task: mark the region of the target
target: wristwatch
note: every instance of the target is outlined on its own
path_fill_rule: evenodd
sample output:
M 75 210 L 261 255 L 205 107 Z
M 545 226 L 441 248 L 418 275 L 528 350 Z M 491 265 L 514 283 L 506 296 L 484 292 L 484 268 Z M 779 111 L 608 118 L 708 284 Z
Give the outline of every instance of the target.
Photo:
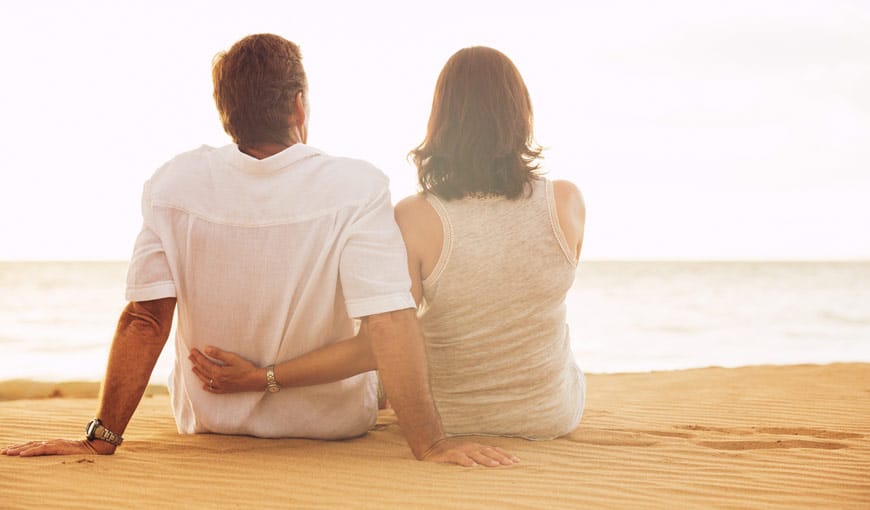
M 275 393 L 280 391 L 281 387 L 277 382 L 274 370 L 274 364 L 267 367 L 266 371 L 267 385 L 266 390 L 270 393 Z
M 95 419 L 88 423 L 86 430 L 86 436 L 87 440 L 92 441 L 96 439 L 104 441 L 116 446 L 120 446 L 123 441 L 123 437 L 111 431 L 103 426 L 100 420 L 95 418 Z

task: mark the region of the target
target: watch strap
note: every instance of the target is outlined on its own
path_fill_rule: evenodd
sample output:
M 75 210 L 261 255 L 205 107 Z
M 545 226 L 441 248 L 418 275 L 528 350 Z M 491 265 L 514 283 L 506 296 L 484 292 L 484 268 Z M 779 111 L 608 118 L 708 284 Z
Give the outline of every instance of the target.
M 113 432 L 104 426 L 99 419 L 93 419 L 88 425 L 86 431 L 88 440 L 91 441 L 97 439 L 109 443 L 115 446 L 120 446 L 123 441 L 123 437 L 120 435 Z
M 266 368 L 266 373 L 267 385 L 266 390 L 271 393 L 274 393 L 280 391 L 281 387 L 276 378 L 275 373 L 275 369 L 274 365 L 271 365 Z

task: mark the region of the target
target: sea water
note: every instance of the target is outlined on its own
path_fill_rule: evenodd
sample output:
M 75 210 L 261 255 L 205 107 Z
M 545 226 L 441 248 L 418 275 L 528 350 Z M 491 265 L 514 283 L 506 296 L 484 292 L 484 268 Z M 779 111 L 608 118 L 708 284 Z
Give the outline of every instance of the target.
M 566 303 L 573 350 L 581 368 L 590 373 L 651 371 L 713 366 L 816 363 L 857 361 L 870 362 L 870 262 L 672 262 L 650 261 L 582 261 Z M 23 378 L 51 381 L 72 380 L 101 380 L 117 319 L 126 303 L 123 299 L 126 262 L 0 262 L 0 380 Z M 167 383 L 174 351 L 170 340 L 152 376 L 153 383 Z

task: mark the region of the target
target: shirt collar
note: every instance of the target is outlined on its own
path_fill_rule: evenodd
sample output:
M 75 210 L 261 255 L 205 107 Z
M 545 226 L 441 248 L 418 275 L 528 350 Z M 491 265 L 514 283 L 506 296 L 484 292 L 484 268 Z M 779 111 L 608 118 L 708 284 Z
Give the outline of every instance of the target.
M 241 151 L 236 144 L 230 144 L 222 148 L 221 150 L 232 164 L 244 172 L 254 174 L 267 174 L 276 172 L 304 159 L 322 154 L 320 150 L 302 143 L 297 143 L 280 152 L 263 159 L 258 159 L 248 155 Z

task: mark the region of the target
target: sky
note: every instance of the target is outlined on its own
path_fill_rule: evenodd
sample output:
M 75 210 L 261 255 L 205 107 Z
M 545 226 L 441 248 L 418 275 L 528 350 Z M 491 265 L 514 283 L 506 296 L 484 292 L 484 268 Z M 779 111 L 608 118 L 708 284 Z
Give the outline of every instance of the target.
M 416 2 L 40 1 L 3 2 L 0 8 L 0 43 L 3 47 L 0 134 L 5 153 L 0 168 L 0 260 L 127 259 L 140 226 L 140 196 L 142 185 L 158 167 L 178 153 L 203 145 L 221 146 L 231 142 L 221 128 L 213 102 L 210 67 L 213 56 L 249 33 L 277 33 L 301 45 L 310 87 L 309 143 L 330 153 L 370 160 L 390 177 L 394 202 L 416 191 L 415 172 L 405 155 L 423 139 L 436 77 L 450 55 L 468 45 L 490 45 L 509 55 L 524 76 L 533 100 L 536 140 L 546 148 L 543 168 L 550 179 L 570 179 L 582 190 L 588 210 L 583 256 L 592 259 L 870 259 L 870 25 L 870 2 L 825 0 L 679 1 L 464 1 Z

